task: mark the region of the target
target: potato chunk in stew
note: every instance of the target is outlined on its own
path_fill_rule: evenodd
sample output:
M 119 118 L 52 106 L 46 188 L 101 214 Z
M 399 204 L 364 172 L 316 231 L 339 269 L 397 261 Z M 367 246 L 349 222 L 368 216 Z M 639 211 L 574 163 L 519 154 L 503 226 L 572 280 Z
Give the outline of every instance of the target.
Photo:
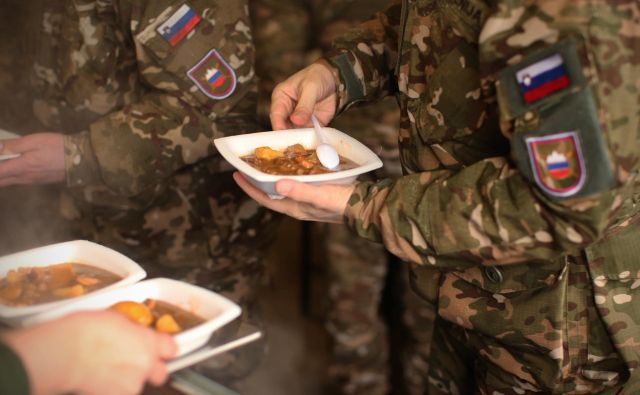
M 127 301 L 122 301 L 117 303 L 110 307 L 110 309 L 124 315 L 136 323 L 153 328 L 157 331 L 170 334 L 175 334 L 194 327 L 206 321 L 198 316 L 172 304 L 154 299 L 147 299 L 142 303 Z
M 284 153 L 279 151 L 274 150 L 269 147 L 260 147 L 254 150 L 256 158 L 269 161 L 284 156 Z

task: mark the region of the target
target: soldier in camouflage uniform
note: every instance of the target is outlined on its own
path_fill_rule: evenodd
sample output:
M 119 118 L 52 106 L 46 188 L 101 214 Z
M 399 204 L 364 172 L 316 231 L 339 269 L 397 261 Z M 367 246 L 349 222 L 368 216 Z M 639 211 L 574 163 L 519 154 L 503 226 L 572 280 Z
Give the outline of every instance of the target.
M 14 129 L 25 137 L 5 142 L 1 153 L 19 153 L 21 157 L 0 163 L 2 224 L 13 224 L 19 233 L 25 217 L 34 216 L 40 227 L 18 238 L 11 234 L 4 240 L 2 251 L 24 247 L 36 239 L 41 243 L 81 237 L 112 247 L 142 264 L 151 276 L 166 276 L 183 279 L 223 294 L 249 308 L 263 271 L 263 252 L 271 237 L 271 215 L 249 199 L 234 185 L 228 165 L 217 155 L 211 142 L 213 138 L 259 130 L 255 117 L 257 93 L 253 67 L 254 55 L 247 2 L 195 1 L 187 2 L 168 0 L 136 2 L 125 0 L 3 2 L 2 27 L 14 33 L 5 35 L 2 45 L 2 127 Z
M 637 260 L 640 235 L 637 174 L 640 155 L 637 82 L 640 78 L 640 4 L 636 1 L 463 1 L 403 0 L 339 41 L 326 60 L 297 73 L 274 91 L 271 118 L 276 128 L 306 123 L 312 109 L 326 121 L 355 102 L 395 92 L 401 105 L 400 148 L 403 165 L 409 175 L 393 180 L 349 186 L 313 186 L 282 180 L 276 190 L 289 200 L 270 201 L 237 175 L 236 179 L 251 196 L 277 210 L 304 219 L 344 220 L 361 237 L 383 242 L 390 251 L 411 263 L 415 289 L 438 307 L 427 394 L 633 393 L 640 359 L 639 269 Z M 299 95 L 290 89 L 304 86 Z
M 345 226 L 331 224 L 318 224 L 312 234 L 322 234 L 323 256 L 326 260 L 328 278 L 326 327 L 333 342 L 329 365 L 330 393 L 357 394 L 386 394 L 388 389 L 389 375 L 388 333 L 379 312 L 380 301 L 387 274 L 388 256 L 381 245 L 353 237 Z M 354 1 L 270 0 L 250 3 L 256 44 L 256 68 L 259 79 L 259 113 L 267 126 L 271 93 L 276 85 L 294 72 L 316 60 L 330 47 L 333 40 L 389 4 L 389 0 L 369 1 Z M 382 158 L 385 167 L 375 172 L 374 179 L 401 176 L 396 133 L 399 120 L 398 104 L 391 96 L 376 104 L 355 108 L 332 121 L 330 126 L 349 133 L 368 146 Z M 408 290 L 407 276 L 404 271 L 397 286 L 405 304 L 405 322 L 409 327 L 403 342 L 403 353 L 406 360 L 402 369 L 409 393 L 420 393 L 425 375 L 424 362 L 428 354 L 429 330 L 415 328 L 415 323 L 435 315 L 432 309 Z

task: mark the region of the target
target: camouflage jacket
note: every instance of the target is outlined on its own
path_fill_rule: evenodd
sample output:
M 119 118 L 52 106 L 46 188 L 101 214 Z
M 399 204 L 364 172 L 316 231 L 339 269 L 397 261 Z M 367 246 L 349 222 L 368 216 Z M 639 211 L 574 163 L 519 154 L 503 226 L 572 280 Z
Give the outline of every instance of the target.
M 23 33 L 30 47 L 25 56 L 30 56 L 35 69 L 31 81 L 35 116 L 45 130 L 64 133 L 67 183 L 83 201 L 98 205 L 114 205 L 114 199 L 125 205 L 145 205 L 179 169 L 192 165 L 214 154 L 211 139 L 222 135 L 255 130 L 255 87 L 253 64 L 254 54 L 246 1 L 228 3 L 196 0 L 187 3 L 171 0 L 140 2 L 114 0 L 99 2 L 92 0 L 58 1 L 37 2 L 42 9 L 32 10 L 36 28 Z M 125 200 L 135 195 L 139 202 Z
M 437 304 L 439 316 L 462 329 L 465 341 L 487 365 L 480 381 L 497 390 L 516 388 L 523 392 L 585 393 L 605 390 L 624 383 L 640 361 L 640 314 L 632 301 L 639 299 L 640 269 L 637 262 L 640 228 L 637 224 L 637 172 L 640 155 L 637 81 L 640 75 L 640 26 L 637 19 L 640 9 L 637 1 L 598 1 L 542 0 L 523 2 L 496 0 L 403 0 L 340 39 L 327 57 L 336 68 L 340 112 L 359 101 L 396 93 L 401 106 L 400 146 L 405 175 L 402 179 L 358 184 L 345 213 L 346 221 L 360 236 L 383 242 L 390 251 L 413 264 L 417 290 Z

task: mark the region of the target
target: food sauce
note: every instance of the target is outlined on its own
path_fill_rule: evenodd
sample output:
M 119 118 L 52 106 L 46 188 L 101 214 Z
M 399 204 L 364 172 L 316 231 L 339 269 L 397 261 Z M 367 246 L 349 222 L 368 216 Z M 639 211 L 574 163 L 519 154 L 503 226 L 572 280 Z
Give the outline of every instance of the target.
M 174 334 L 190 329 L 205 322 L 204 319 L 175 305 L 163 301 L 152 299 L 147 299 L 142 303 L 131 301 L 122 301 L 117 303 L 110 307 L 110 309 L 124 315 L 136 323 L 153 328 L 160 332 Z
M 10 270 L 4 278 L 0 279 L 0 303 L 6 305 L 17 307 L 29 306 L 71 298 L 86 294 L 113 284 L 122 279 L 122 277 L 105 270 L 89 265 L 77 263 L 64 263 L 41 267 L 22 267 L 14 270 Z
M 288 147 L 283 151 L 274 150 L 269 147 L 260 147 L 255 150 L 253 155 L 250 155 L 240 158 L 258 170 L 268 174 L 279 175 L 303 175 L 322 174 L 346 170 L 358 167 L 357 163 L 340 156 L 340 165 L 335 169 L 331 170 L 321 165 L 314 150 L 307 150 L 301 144 L 296 144 Z

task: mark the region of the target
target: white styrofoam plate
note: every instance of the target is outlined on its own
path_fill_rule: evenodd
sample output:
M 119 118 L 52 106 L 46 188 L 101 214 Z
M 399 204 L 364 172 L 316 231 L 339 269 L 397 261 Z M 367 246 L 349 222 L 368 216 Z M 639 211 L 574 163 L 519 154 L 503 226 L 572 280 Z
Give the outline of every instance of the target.
M 309 149 L 313 149 L 319 144 L 313 128 L 305 128 L 271 132 L 266 132 L 238 135 L 215 139 L 214 143 L 219 152 L 229 163 L 246 176 L 251 183 L 275 199 L 282 198 L 275 191 L 275 182 L 281 179 L 291 179 L 312 184 L 349 184 L 354 182 L 359 175 L 382 167 L 382 163 L 378 156 L 362 143 L 342 132 L 332 128 L 323 128 L 324 135 L 328 143 L 334 147 L 340 156 L 351 160 L 360 166 L 347 170 L 314 175 L 292 176 L 271 175 L 261 172 L 242 160 L 241 157 L 253 154 L 255 149 L 262 146 L 267 146 L 277 150 L 282 150 L 291 145 L 298 143 Z
M 109 271 L 123 278 L 121 280 L 102 289 L 74 298 L 24 307 L 13 307 L 0 304 L 0 321 L 12 326 L 23 326 L 25 319 L 54 309 L 70 302 L 90 297 L 94 294 L 135 283 L 146 277 L 146 272 L 136 263 L 127 257 L 112 249 L 84 240 L 77 240 L 37 248 L 0 257 L 0 278 L 5 277 L 8 271 L 22 267 L 41 267 L 68 262 L 85 264 Z
M 8 139 L 12 139 L 21 137 L 21 136 L 11 132 L 1 129 L 0 130 L 0 140 Z M 20 156 L 20 154 L 3 154 L 5 155 L 0 154 L 0 161 L 10 159 L 12 159 Z
M 147 299 L 153 299 L 170 303 L 203 318 L 206 322 L 173 336 L 178 346 L 178 357 L 186 354 L 206 344 L 213 332 L 239 316 L 241 312 L 240 307 L 226 298 L 209 290 L 183 282 L 164 278 L 149 279 L 135 284 L 105 292 L 100 292 L 82 299 L 77 299 L 54 310 L 35 316 L 28 320 L 27 325 L 43 322 L 57 318 L 73 312 L 105 309 L 120 301 L 127 301 L 142 302 Z

